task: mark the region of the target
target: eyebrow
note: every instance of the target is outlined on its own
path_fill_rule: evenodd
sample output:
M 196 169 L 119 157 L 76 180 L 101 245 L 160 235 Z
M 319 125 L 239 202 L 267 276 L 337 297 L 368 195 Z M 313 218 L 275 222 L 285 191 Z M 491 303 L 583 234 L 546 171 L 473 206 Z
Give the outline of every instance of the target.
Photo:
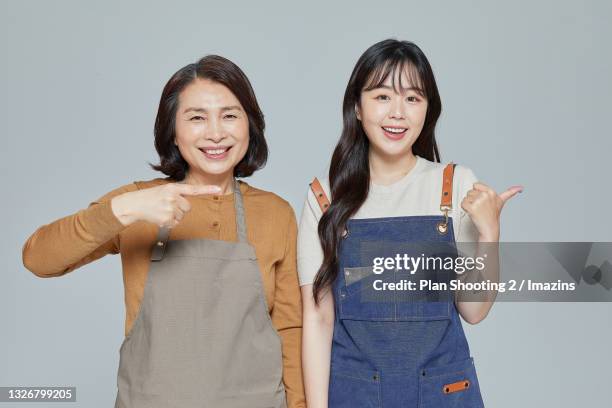
M 415 91 L 421 93 L 424 91 L 420 88 L 416 87 L 404 87 L 403 86 L 402 91 Z M 375 89 L 380 89 L 395 90 L 391 87 L 386 85 L 381 85 L 368 89 L 368 91 L 377 90 Z
M 189 107 L 182 112 L 184 113 L 195 112 L 202 113 L 206 113 L 208 112 L 205 108 L 195 107 Z M 223 112 L 231 110 L 237 110 L 242 111 L 242 108 L 238 105 L 232 105 L 230 106 L 225 106 L 220 109 L 222 113 Z

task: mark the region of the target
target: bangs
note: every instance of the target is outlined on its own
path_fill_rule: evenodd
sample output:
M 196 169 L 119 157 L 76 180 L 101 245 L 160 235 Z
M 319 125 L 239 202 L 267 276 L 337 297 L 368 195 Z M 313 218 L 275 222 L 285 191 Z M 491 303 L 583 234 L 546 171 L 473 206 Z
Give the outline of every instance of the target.
M 391 85 L 394 91 L 401 95 L 401 89 L 413 88 L 421 97 L 426 97 L 427 93 L 420 74 L 417 67 L 411 62 L 405 59 L 397 59 L 389 60 L 376 66 L 371 73 L 362 91 L 368 91 L 382 87 L 390 75 L 391 77 Z M 407 79 L 409 83 L 405 84 L 403 82 L 404 75 Z

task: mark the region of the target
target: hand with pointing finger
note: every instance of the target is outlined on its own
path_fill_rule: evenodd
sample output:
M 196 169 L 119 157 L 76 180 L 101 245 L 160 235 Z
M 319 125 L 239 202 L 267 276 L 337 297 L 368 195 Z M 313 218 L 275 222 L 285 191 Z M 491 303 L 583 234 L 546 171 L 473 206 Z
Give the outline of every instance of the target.
M 137 221 L 146 221 L 156 224 L 161 227 L 174 227 L 181 221 L 186 213 L 191 210 L 191 205 L 184 196 L 189 196 L 220 193 L 221 189 L 217 186 L 192 185 L 180 183 L 170 183 L 159 186 L 122 194 L 111 199 L 111 207 L 115 215 L 123 225 L 127 226 Z
M 499 221 L 501 210 L 506 202 L 517 194 L 523 191 L 523 186 L 513 186 L 498 195 L 492 188 L 481 182 L 475 182 L 471 190 L 469 190 L 461 202 L 461 206 L 469 215 L 480 235 L 480 239 L 484 241 L 494 242 L 499 240 Z

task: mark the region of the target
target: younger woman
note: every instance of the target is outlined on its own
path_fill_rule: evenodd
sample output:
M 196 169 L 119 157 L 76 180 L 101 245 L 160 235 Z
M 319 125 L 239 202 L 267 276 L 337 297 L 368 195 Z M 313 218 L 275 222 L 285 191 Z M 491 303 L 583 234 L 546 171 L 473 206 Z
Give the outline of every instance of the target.
M 359 59 L 348 82 L 343 103 L 343 131 L 332 157 L 328 180 L 313 180 L 303 211 L 298 236 L 298 269 L 304 304 L 303 359 L 306 395 L 309 408 L 330 407 L 462 407 L 477 408 L 483 406 L 475 370 L 459 316 L 473 324 L 482 320 L 491 308 L 495 293 L 487 293 L 481 301 L 455 301 L 453 297 L 417 302 L 407 293 L 371 293 L 368 289 L 378 279 L 398 283 L 402 274 L 397 269 L 384 275 L 372 273 L 373 256 L 409 247 L 408 242 L 426 249 L 428 244 L 446 244 L 454 247 L 456 241 L 498 242 L 499 236 L 499 216 L 504 202 L 521 190 L 518 185 L 498 195 L 485 184 L 478 182 L 472 171 L 464 166 L 442 165 L 434 135 L 435 126 L 441 111 L 441 103 L 431 66 L 423 53 L 414 43 L 386 39 L 370 47 Z M 488 262 L 484 278 L 495 280 L 498 272 L 494 262 Z

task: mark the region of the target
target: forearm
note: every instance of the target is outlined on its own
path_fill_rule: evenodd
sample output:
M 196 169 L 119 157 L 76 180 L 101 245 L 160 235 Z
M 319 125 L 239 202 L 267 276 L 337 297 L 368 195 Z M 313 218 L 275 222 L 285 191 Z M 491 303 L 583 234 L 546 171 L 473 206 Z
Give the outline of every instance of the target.
M 498 246 L 499 234 L 488 236 L 480 236 L 476 248 L 474 259 L 481 259 L 484 266 L 483 270 L 473 269 L 459 276 L 459 280 L 463 283 L 476 282 L 485 282 L 498 283 L 500 278 L 499 269 L 499 259 Z M 462 317 L 469 323 L 474 324 L 478 323 L 486 317 L 492 307 L 497 295 L 497 290 L 489 290 L 487 291 L 481 291 L 476 293 L 472 291 L 459 291 L 457 294 L 457 308 Z
M 119 252 L 118 241 L 118 234 L 125 228 L 113 211 L 111 199 L 123 193 L 137 189 L 136 184 L 129 184 L 114 190 L 90 204 L 87 208 L 40 227 L 27 239 L 22 248 L 22 260 L 25 267 L 36 275 L 42 277 L 60 276 L 78 267 L 101 257 L 109 253 L 115 253 Z
M 332 296 L 328 293 L 319 303 L 319 305 L 315 305 L 312 299 L 304 299 L 303 328 L 302 351 L 302 361 L 304 376 L 304 382 L 307 404 L 308 408 L 328 408 L 328 389 L 330 372 L 331 350 L 334 323 L 333 304 L 329 298 Z M 312 296 L 312 292 L 307 287 L 305 295 L 303 290 L 303 296 Z
M 328 403 L 327 397 L 330 368 L 331 350 L 331 342 L 333 330 L 315 321 L 305 319 L 304 323 L 303 344 L 303 353 L 302 353 L 304 377 L 304 382 L 307 406 L 314 408 L 326 408 Z

